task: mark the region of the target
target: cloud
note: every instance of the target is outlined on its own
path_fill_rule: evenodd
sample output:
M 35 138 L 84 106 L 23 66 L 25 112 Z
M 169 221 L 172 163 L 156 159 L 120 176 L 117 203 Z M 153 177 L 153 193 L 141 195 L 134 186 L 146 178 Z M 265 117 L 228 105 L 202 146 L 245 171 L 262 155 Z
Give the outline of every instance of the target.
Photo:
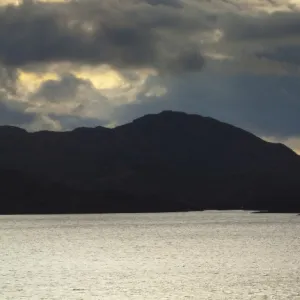
M 172 0 L 131 0 L 117 1 L 78 0 L 65 2 L 41 2 L 27 1 L 18 6 L 8 5 L 0 7 L 0 62 L 9 68 L 43 68 L 47 65 L 69 63 L 76 65 L 86 64 L 92 66 L 109 65 L 119 70 L 152 68 L 162 73 L 179 73 L 201 71 L 205 65 L 205 57 L 230 57 L 233 67 L 243 72 L 260 72 L 259 62 L 263 56 L 268 62 L 264 70 L 270 69 L 270 73 L 281 67 L 280 62 L 263 54 L 276 52 L 276 47 L 299 45 L 300 13 L 289 1 L 282 0 L 262 1 L 232 1 Z M 248 66 L 247 61 L 251 61 L 252 68 Z M 269 12 L 276 7 L 277 11 Z M 239 68 L 242 62 L 243 68 Z
M 60 123 L 60 122 L 54 119 L 53 119 L 47 115 L 40 114 L 36 114 L 35 118 L 29 123 L 22 126 L 24 128 L 29 131 L 35 132 L 36 131 L 41 131 L 45 130 L 50 131 L 59 131 L 63 130 L 63 128 Z
M 286 1 L 286 10 L 273 12 L 262 12 L 253 14 L 230 13 L 226 16 L 220 16 L 219 23 L 222 30 L 222 37 L 217 48 L 234 58 L 235 62 L 243 66 L 240 70 L 242 73 L 247 71 L 259 73 L 261 70 L 260 64 L 265 64 L 264 72 L 268 71 L 269 74 L 279 73 L 280 72 L 299 74 L 299 69 L 294 65 L 299 65 L 300 32 L 300 10 L 291 9 Z M 249 67 L 249 61 L 253 67 Z
M 55 103 L 59 102 L 70 101 L 74 101 L 80 91 L 87 88 L 92 89 L 92 84 L 90 81 L 81 79 L 71 74 L 63 74 L 59 79 L 55 80 L 47 80 L 42 83 L 37 90 L 31 97 L 32 100 L 42 100 Z
M 30 124 L 34 119 L 35 118 L 35 114 L 26 112 L 26 106 L 22 105 L 22 103 L 19 103 L 11 101 L 5 98 L 5 94 L 4 93 L 0 93 L 0 126 L 5 125 L 21 126 L 25 126 L 26 124 Z
M 16 92 L 16 83 L 18 76 L 18 75 L 17 71 L 13 68 L 2 66 L 0 63 L 0 89 L 2 93 L 9 94 L 15 94 Z
M 16 96 L 17 91 L 16 86 L 16 81 L 18 76 L 16 70 L 10 68 L 6 68 L 0 65 L 0 125 L 8 125 L 21 126 L 29 123 L 35 118 L 34 114 L 26 112 L 27 105 L 20 102 Z
M 0 102 L 0 126 L 5 125 L 19 126 L 23 126 L 32 122 L 34 118 L 34 114 L 25 113 L 21 111 L 13 110 L 3 103 Z
M 189 38 L 196 31 L 203 31 L 209 29 L 208 22 L 203 18 L 196 15 L 187 7 L 183 10 L 177 1 L 157 0 L 137 1 L 131 0 L 94 1 L 84 1 L 55 3 L 27 2 L 17 6 L 5 6 L 0 9 L 0 60 L 4 65 L 12 67 L 23 67 L 29 64 L 36 64 L 68 62 L 93 65 L 106 64 L 120 68 L 143 68 L 148 67 L 163 71 L 179 71 L 200 70 L 204 64 L 200 51 L 200 44 Z
M 265 42 L 269 42 L 273 40 L 278 41 L 286 40 L 289 38 L 296 38 L 299 43 L 300 31 L 300 19 L 299 21 L 300 12 L 288 11 L 281 11 L 283 12 L 267 13 L 263 13 L 256 15 L 241 15 L 235 14 L 225 20 L 224 25 L 225 32 L 224 36 L 227 40 L 242 41 L 248 40 L 253 41 L 257 40 Z
M 89 77 L 89 73 L 85 71 L 71 73 L 65 73 L 54 79 L 45 80 L 34 92 L 29 94 L 27 101 L 34 107 L 35 111 L 44 111 L 59 114 L 59 109 L 64 116 L 66 113 L 73 114 L 86 114 L 85 117 L 89 116 L 102 117 L 110 113 L 110 110 L 114 107 L 127 104 L 136 100 L 136 96 L 144 87 L 144 83 L 149 73 L 142 74 L 141 72 L 129 71 L 116 72 L 112 73 L 104 70 L 103 74 L 99 73 L 94 74 L 91 72 Z M 69 109 L 68 112 L 64 109 Z
M 36 91 L 27 95 L 20 93 L 18 85 L 19 78 L 17 69 L 1 67 L 0 70 L 0 126 L 7 125 L 19 126 L 27 129 L 31 131 L 44 130 L 64 130 L 71 129 L 85 122 L 89 126 L 103 124 L 100 118 L 104 119 L 106 114 L 102 109 L 102 112 L 97 111 L 98 118 L 93 119 L 93 112 L 95 108 L 105 107 L 104 103 L 101 104 L 101 97 L 105 103 L 106 98 L 93 85 L 89 80 L 81 79 L 71 74 L 63 74 L 55 80 L 53 79 L 45 80 Z

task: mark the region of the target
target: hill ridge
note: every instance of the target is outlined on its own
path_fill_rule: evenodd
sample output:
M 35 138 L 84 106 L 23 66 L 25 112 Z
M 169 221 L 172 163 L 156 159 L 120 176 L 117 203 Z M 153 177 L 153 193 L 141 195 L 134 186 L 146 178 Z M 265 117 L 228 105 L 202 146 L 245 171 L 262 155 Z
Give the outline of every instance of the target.
M 3 214 L 8 211 L 28 212 L 26 204 L 34 211 L 61 211 L 60 206 L 67 212 L 117 212 L 140 211 L 173 211 L 195 209 L 264 209 L 280 211 L 293 210 L 300 210 L 300 190 L 299 186 L 300 157 L 289 148 L 279 143 L 268 142 L 240 128 L 209 117 L 173 111 L 163 111 L 158 114 L 149 114 L 112 129 L 99 126 L 93 128 L 83 127 L 63 132 L 42 131 L 31 133 L 17 127 L 5 126 L 0 127 L 0 176 L 1 188 L 10 200 L 9 209 L 6 202 L 2 209 Z M 22 195 L 31 195 L 29 202 L 21 203 Z M 57 202 L 50 202 L 53 198 L 61 199 Z

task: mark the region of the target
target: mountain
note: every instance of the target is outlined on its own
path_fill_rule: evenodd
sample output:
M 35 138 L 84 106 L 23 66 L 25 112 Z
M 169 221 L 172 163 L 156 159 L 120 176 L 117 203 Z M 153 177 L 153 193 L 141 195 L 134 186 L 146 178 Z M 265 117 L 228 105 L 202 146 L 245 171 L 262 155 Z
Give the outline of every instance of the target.
M 180 112 L 164 111 L 159 114 L 145 116 L 135 120 L 131 123 L 111 129 L 102 127 L 90 128 L 80 128 L 67 132 L 54 132 L 44 131 L 29 133 L 22 129 L 9 126 L 0 126 L 0 179 L 3 197 L 0 209 L 0 213 L 48 213 L 171 211 L 214 209 L 248 209 L 278 211 L 300 211 L 300 187 L 299 183 L 300 157 L 284 145 L 267 142 L 246 131 L 214 119 Z

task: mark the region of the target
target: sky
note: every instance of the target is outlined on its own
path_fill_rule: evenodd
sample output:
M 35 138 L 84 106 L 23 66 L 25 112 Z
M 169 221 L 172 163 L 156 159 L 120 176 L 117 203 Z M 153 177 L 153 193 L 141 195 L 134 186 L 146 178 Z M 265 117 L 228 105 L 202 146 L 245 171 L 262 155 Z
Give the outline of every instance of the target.
M 300 64 L 300 0 L 110 0 L 42 1 L 26 0 L 20 1 L 0 0 L 0 125 L 10 125 L 19 126 L 31 131 L 44 130 L 68 130 L 81 126 L 105 126 L 112 127 L 123 124 L 143 115 L 169 109 L 209 116 L 245 129 L 267 140 L 284 143 L 300 154 L 300 86 L 299 82 Z

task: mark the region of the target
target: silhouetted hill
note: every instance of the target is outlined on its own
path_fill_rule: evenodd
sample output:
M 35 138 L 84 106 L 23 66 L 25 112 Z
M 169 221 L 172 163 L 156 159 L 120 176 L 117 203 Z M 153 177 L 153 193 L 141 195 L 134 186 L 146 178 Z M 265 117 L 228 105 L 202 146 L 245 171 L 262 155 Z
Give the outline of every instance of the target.
M 0 127 L 0 181 L 3 186 L 2 213 L 13 211 L 13 207 L 18 207 L 15 212 L 29 212 L 118 212 L 141 211 L 168 211 L 214 209 L 257 209 L 283 211 L 300 211 L 300 187 L 299 182 L 300 158 L 292 150 L 281 144 L 269 143 L 241 129 L 213 119 L 179 112 L 165 111 L 159 114 L 144 116 L 128 124 L 112 129 L 102 127 L 90 128 L 78 128 L 69 132 L 53 132 L 45 131 L 29 133 L 22 129 L 8 126 Z

